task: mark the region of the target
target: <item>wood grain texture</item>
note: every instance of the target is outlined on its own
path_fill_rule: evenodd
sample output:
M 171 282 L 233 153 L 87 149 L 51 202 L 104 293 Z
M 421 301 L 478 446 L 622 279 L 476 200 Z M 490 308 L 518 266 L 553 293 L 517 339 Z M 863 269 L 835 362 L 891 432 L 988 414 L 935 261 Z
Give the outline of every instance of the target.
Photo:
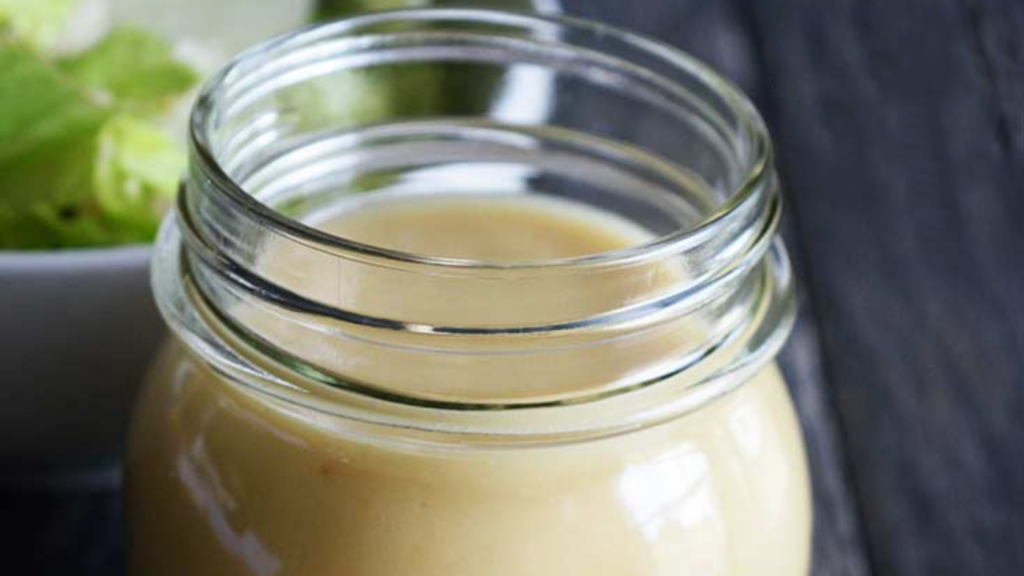
M 617 0 L 560 0 L 561 7 L 570 15 L 609 24 L 654 38 L 688 52 L 710 65 L 746 90 L 751 90 L 757 85 L 759 73 L 758 63 L 748 31 L 733 0 L 647 0 L 632 2 Z
M 833 394 L 826 381 L 816 319 L 806 288 L 802 285 L 799 292 L 800 310 L 797 323 L 789 342 L 782 352 L 780 361 L 796 405 L 805 437 L 814 497 L 814 541 L 811 576 L 866 576 L 870 573 L 862 531 L 854 495 L 849 480 L 850 471 L 844 453 Z M 796 266 L 797 277 L 802 279 L 803 265 L 798 238 L 791 227 L 787 232 L 787 244 Z
M 805 273 L 822 338 L 827 380 L 834 390 L 873 573 L 883 575 L 1014 575 L 1024 573 L 1024 324 L 1024 89 L 1024 3 L 1007 1 L 745 0 L 764 62 L 769 115 L 781 153 L 780 157 L 807 262 Z

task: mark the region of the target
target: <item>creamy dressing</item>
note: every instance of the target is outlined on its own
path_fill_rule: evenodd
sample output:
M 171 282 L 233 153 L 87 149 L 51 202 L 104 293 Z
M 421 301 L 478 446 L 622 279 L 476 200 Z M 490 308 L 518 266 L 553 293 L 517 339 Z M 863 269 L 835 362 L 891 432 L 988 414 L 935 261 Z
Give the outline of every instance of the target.
M 274 401 L 221 378 L 177 344 L 169 346 L 156 366 L 136 414 L 126 488 L 132 575 L 485 576 L 806 576 L 809 552 L 810 507 L 802 440 L 785 384 L 774 364 L 766 367 L 743 386 L 692 413 L 664 424 L 609 438 L 569 444 L 504 449 L 439 447 L 378 441 L 335 419 Z M 455 195 L 365 203 L 314 224 L 335 235 L 383 248 L 429 256 L 506 263 L 583 256 L 632 246 L 651 239 L 647 231 L 614 215 L 563 200 Z M 255 331 L 288 350 L 313 358 L 319 365 L 388 385 L 397 392 L 460 400 L 528 398 L 584 392 L 628 373 L 624 358 L 642 361 L 693 339 L 686 331 L 637 340 L 629 356 L 609 356 L 598 347 L 552 358 L 545 379 L 529 381 L 514 370 L 483 371 L 477 364 L 458 369 L 411 356 L 392 362 L 386 354 L 295 331 L 243 310 L 239 315 Z M 407 302 L 375 302 L 374 283 L 386 281 L 371 271 L 322 270 L 289 246 L 266 246 L 261 271 L 297 282 L 324 301 L 359 309 L 396 309 L 402 314 L 502 325 L 515 319 L 578 315 L 635 298 L 638 286 L 628 281 L 551 284 L 542 298 L 507 284 L 489 284 L 490 317 L 459 304 L 482 295 L 466 294 Z M 647 289 L 678 280 L 683 271 L 661 264 L 644 277 Z

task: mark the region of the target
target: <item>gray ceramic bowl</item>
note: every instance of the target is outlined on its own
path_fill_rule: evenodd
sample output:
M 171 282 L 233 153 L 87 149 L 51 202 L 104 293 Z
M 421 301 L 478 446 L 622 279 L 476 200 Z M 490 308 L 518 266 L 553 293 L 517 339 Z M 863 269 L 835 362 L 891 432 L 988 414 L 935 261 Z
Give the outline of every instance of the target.
M 104 249 L 28 252 L 0 251 L 0 471 L 0 476 L 55 476 L 99 470 L 116 463 L 122 449 L 129 412 L 138 386 L 165 330 L 149 294 L 149 246 L 137 246 Z

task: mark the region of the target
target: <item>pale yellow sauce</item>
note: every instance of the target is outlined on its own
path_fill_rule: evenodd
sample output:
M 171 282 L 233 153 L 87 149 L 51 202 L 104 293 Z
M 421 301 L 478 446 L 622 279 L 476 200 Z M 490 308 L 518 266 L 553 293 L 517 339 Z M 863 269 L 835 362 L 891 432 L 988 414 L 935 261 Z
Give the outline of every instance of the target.
M 129 566 L 132 576 L 241 575 L 375 576 L 806 576 L 809 551 L 810 507 L 802 440 L 785 384 L 772 364 L 743 386 L 692 413 L 665 424 L 611 438 L 564 445 L 499 449 L 416 446 L 356 433 L 342 421 L 279 403 L 223 380 L 177 345 L 166 348 L 137 409 L 129 459 L 126 508 L 129 522 Z M 442 200 L 369 205 L 337 216 L 319 226 L 340 236 L 396 250 L 441 257 L 510 262 L 579 256 L 633 245 L 650 238 L 643 230 L 612 215 L 559 202 L 523 199 L 449 198 Z M 357 351 L 348 345 L 289 331 L 254 315 L 250 325 L 292 351 L 321 349 L 315 360 L 341 372 L 352 370 L 399 391 L 449 398 L 531 397 L 552 391 L 536 387 L 568 380 L 562 394 L 607 382 L 609 373 L 625 369 L 599 349 L 552 361 L 551 378 L 531 383 L 513 373 L 427 364 L 407 358 L 393 363 L 382 353 L 363 355 L 359 364 L 345 360 Z M 517 300 L 515 288 L 495 288 L 492 322 L 499 325 L 520 316 L 582 313 L 635 296 L 636 285 L 610 281 L 588 284 L 585 297 Z M 327 301 L 373 308 L 375 274 L 363 271 L 346 276 L 363 290 L 341 293 L 335 272 L 312 268 L 296 276 Z M 399 312 L 479 322 L 479 313 L 467 316 L 456 297 L 427 304 L 405 302 Z M 300 253 L 268 247 L 264 270 L 288 275 L 304 269 Z M 685 335 L 637 341 L 637 359 L 647 350 L 688 339 Z M 653 269 L 647 285 L 670 281 L 683 272 Z M 568 279 L 561 289 L 578 293 L 581 287 Z

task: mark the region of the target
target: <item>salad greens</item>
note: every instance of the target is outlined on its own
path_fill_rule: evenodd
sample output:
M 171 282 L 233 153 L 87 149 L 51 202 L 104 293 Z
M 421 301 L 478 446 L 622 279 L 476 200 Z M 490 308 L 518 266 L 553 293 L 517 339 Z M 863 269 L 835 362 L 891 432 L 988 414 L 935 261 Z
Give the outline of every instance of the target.
M 184 150 L 163 125 L 173 102 L 195 86 L 200 75 L 173 57 L 171 47 L 164 39 L 139 29 L 118 28 L 80 54 L 53 55 L 44 48 L 62 28 L 71 0 L 0 0 L 0 249 L 33 249 L 105 245 L 151 241 L 160 219 L 176 192 L 177 181 L 185 166 Z
M 55 52 L 78 0 L 0 0 L 0 250 L 98 246 L 147 242 L 153 239 L 162 216 L 173 200 L 186 160 L 184 150 L 168 128 L 176 105 L 201 79 L 194 69 L 175 58 L 171 45 L 157 34 L 130 27 L 116 28 L 91 46 L 72 55 Z M 397 64 L 336 73 L 315 83 L 297 86 L 280 94 L 282 110 L 301 110 L 302 129 L 341 128 L 388 119 L 485 112 L 504 82 L 500 71 L 466 64 L 435 66 Z M 318 17 L 330 18 L 368 10 L 443 4 L 437 0 L 319 0 Z M 486 6 L 530 6 L 530 0 L 480 0 Z
M 122 105 L 152 112 L 160 112 L 174 99 L 194 86 L 200 79 L 197 71 L 173 58 L 170 45 L 160 37 L 139 29 L 122 27 L 115 29 L 89 49 L 79 54 L 58 60 L 58 67 L 82 85 L 90 89 L 108 94 Z
M 64 29 L 75 0 L 0 0 L 0 39 L 15 37 L 35 48 L 40 48 L 51 45 Z

